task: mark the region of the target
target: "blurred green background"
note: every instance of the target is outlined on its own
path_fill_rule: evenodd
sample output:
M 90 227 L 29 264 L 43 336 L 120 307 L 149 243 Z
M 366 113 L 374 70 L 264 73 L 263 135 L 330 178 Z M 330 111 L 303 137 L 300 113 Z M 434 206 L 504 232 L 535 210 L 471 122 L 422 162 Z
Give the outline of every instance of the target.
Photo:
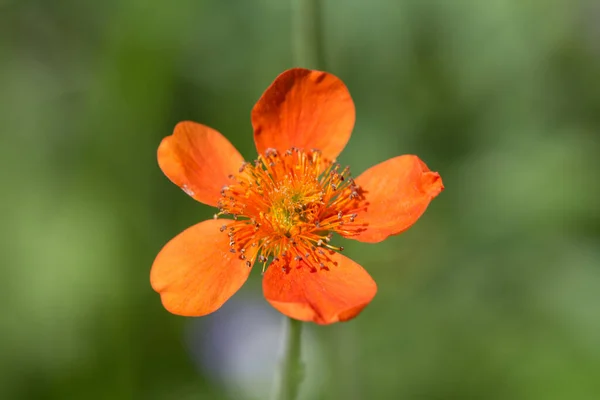
M 317 383 L 305 386 L 304 399 L 600 399 L 600 140 L 600 2 L 579 0 L 371 0 L 323 0 L 324 68 L 346 81 L 357 106 L 356 129 L 340 163 L 351 165 L 354 175 L 394 155 L 415 153 L 443 177 L 446 188 L 411 231 L 376 245 L 344 242 L 348 255 L 364 265 L 380 285 L 377 297 L 354 322 L 325 327 L 310 326 L 306 347 L 315 354 L 306 365 Z M 279 352 L 279 315 L 262 300 L 259 271 L 223 310 L 208 318 L 188 319 L 167 314 L 149 284 L 149 268 L 162 245 L 185 228 L 212 215 L 214 211 L 188 197 L 162 174 L 156 163 L 156 147 L 180 119 L 196 120 L 224 132 L 248 160 L 255 158 L 249 114 L 254 103 L 277 74 L 294 65 L 290 45 L 290 4 L 276 0 L 179 1 L 117 0 L 0 0 L 0 176 L 2 180 L 0 256 L 0 399 L 187 399 L 266 398 L 272 375 L 271 359 Z M 231 372 L 232 366 L 245 366 L 240 374 Z

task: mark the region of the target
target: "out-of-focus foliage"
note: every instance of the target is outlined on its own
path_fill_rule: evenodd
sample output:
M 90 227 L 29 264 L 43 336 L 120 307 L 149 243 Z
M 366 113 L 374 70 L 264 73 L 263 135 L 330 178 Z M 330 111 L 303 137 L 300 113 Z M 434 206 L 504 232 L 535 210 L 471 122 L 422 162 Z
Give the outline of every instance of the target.
M 312 327 L 325 359 L 318 372 L 323 383 L 312 396 L 323 399 L 591 399 L 600 398 L 600 193 L 598 173 L 600 169 L 600 7 L 592 1 L 550 0 L 401 0 L 324 0 L 325 68 L 347 82 L 357 106 L 357 128 L 341 160 L 357 174 L 373 164 L 402 153 L 415 153 L 443 177 L 446 189 L 411 230 L 376 246 L 344 242 L 348 254 L 365 266 L 379 283 L 379 295 L 357 320 L 333 327 Z M 214 211 L 193 201 L 168 181 L 158 169 L 155 154 L 159 142 L 183 118 L 203 122 L 223 132 L 249 160 L 255 157 L 249 119 L 251 107 L 275 76 L 292 65 L 289 4 L 279 0 L 181 1 L 116 0 L 102 1 L 0 0 L 0 158 L 1 162 L 0 231 L 0 399 L 217 399 L 232 392 L 197 363 L 186 339 L 191 320 L 167 314 L 149 285 L 149 267 L 162 245 L 179 231 L 211 215 Z M 260 299 L 260 275 L 257 270 L 239 296 Z M 200 332 L 215 316 L 198 321 Z

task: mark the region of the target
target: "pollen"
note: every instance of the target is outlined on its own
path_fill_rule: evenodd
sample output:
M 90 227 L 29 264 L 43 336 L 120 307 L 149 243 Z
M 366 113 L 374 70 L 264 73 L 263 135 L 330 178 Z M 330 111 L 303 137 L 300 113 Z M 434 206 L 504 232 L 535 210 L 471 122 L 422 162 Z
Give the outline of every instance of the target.
M 366 206 L 361 191 L 352 178 L 348 167 L 342 169 L 338 163 L 324 159 L 318 150 L 307 151 L 293 147 L 282 154 L 271 148 L 252 163 L 243 162 L 237 174 L 230 177 L 232 183 L 222 188 L 218 216 L 231 216 L 234 222 L 220 227 L 220 231 L 228 235 L 231 253 L 238 254 L 241 262 L 250 267 L 258 260 L 263 266 L 263 272 L 269 261 L 284 261 L 283 268 L 304 267 L 316 270 L 329 268 L 333 263 L 330 256 L 334 251 L 340 251 L 344 249 L 330 244 L 334 232 L 350 237 L 364 228 L 357 220 L 358 212 Z

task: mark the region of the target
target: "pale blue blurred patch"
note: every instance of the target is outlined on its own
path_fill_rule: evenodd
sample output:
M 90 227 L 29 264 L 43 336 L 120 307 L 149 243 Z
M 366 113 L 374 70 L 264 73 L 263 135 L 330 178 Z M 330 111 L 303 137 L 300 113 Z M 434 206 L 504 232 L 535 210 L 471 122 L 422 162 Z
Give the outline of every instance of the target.
M 248 299 L 238 295 L 233 298 L 215 314 L 205 318 L 192 321 L 188 329 L 187 346 L 199 368 L 222 386 L 232 399 L 262 399 L 271 397 L 274 386 L 275 372 L 279 367 L 283 353 L 283 337 L 282 325 L 284 317 L 257 296 Z M 299 399 L 312 399 L 320 392 L 325 380 L 322 348 L 310 326 L 306 326 L 302 335 L 301 355 L 304 366 L 304 378 Z

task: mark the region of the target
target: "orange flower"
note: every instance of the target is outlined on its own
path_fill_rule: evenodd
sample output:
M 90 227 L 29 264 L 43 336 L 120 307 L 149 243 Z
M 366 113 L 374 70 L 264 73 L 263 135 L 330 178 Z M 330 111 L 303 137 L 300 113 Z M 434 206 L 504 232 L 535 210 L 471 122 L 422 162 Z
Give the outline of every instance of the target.
M 277 77 L 255 105 L 251 116 L 258 159 L 251 163 L 246 162 L 230 142 L 218 132 L 206 126 L 191 122 L 178 123 L 173 134 L 162 141 L 158 150 L 159 166 L 168 178 L 196 200 L 219 208 L 215 218 L 190 227 L 166 244 L 155 259 L 151 272 L 151 285 L 161 296 L 163 306 L 172 313 L 187 316 L 202 316 L 216 311 L 243 285 L 255 263 L 262 265 L 264 296 L 273 307 L 291 318 L 325 324 L 352 319 L 373 299 L 377 290 L 376 283 L 360 265 L 339 253 L 343 249 L 331 243 L 333 233 L 363 242 L 375 243 L 405 231 L 422 215 L 431 200 L 444 189 L 439 174 L 431 171 L 416 155 L 406 155 L 392 158 L 369 169 L 355 179 L 334 161 L 349 140 L 355 121 L 355 108 L 349 92 L 341 80 L 328 73 L 297 68 L 286 71 Z M 230 219 L 215 219 L 226 215 Z

